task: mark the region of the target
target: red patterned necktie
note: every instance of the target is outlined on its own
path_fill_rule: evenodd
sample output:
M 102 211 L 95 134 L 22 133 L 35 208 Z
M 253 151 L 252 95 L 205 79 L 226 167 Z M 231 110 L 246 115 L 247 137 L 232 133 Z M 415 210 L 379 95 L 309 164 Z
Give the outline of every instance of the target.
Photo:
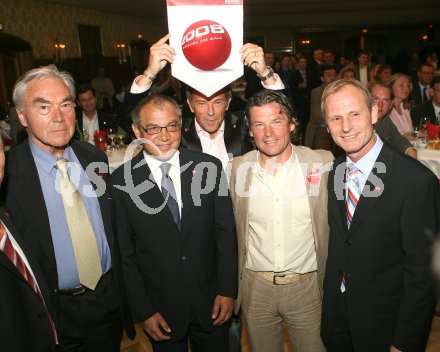
M 57 334 L 53 320 L 50 314 L 47 309 L 46 305 L 40 290 L 36 283 L 36 282 L 19 253 L 15 250 L 4 226 L 0 220 L 0 248 L 14 265 L 20 273 L 37 295 L 43 303 L 46 309 L 56 344 L 58 344 L 58 339 Z

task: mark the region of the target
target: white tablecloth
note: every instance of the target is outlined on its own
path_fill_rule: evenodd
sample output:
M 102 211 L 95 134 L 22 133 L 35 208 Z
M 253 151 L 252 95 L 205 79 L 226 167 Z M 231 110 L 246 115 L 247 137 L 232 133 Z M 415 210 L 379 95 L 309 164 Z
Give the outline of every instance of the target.
M 434 150 L 420 149 L 418 150 L 417 151 L 417 159 L 422 163 L 433 171 L 437 176 L 440 180 L 440 150 Z
M 110 148 L 107 152 L 107 154 L 109 162 L 109 172 L 111 173 L 125 162 L 129 160 L 136 155 L 137 155 L 142 148 L 141 146 L 137 146 L 134 151 L 133 150 L 127 148 L 115 149 L 111 150 Z

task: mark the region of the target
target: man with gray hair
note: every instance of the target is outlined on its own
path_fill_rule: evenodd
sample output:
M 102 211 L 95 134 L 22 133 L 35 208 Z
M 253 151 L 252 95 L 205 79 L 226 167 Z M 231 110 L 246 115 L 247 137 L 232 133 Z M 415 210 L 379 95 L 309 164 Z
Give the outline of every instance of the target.
M 285 325 L 296 352 L 312 352 L 325 351 L 319 336 L 324 270 L 327 253 L 328 232 L 327 211 L 327 178 L 333 157 L 330 152 L 322 150 L 314 151 L 306 147 L 291 144 L 291 134 L 297 128 L 297 119 L 290 99 L 280 92 L 265 90 L 255 94 L 248 100 L 246 112 L 251 136 L 254 140 L 257 150 L 233 159 L 231 169 L 230 188 L 237 228 L 239 263 L 239 291 L 235 309 L 236 313 L 241 305 L 252 352 L 283 351 L 284 343 L 282 330 Z
M 118 258 L 118 250 L 112 227 L 112 211 L 109 195 L 104 182 L 95 172 L 104 178 L 108 172 L 107 156 L 89 143 L 71 140 L 75 127 L 74 97 L 75 93 L 73 78 L 66 72 L 60 72 L 54 65 L 32 69 L 18 80 L 14 88 L 13 98 L 21 124 L 27 129 L 29 138 L 8 152 L 6 156 L 7 170 L 4 187 L 4 202 L 6 210 L 39 264 L 49 286 L 51 302 L 55 308 L 57 325 L 59 326 L 60 351 L 119 351 L 123 327 L 122 312 L 125 319 L 127 332 L 130 337 L 134 337 L 134 330 L 129 317 Z
M 327 127 L 335 143 L 345 151 L 346 155 L 335 160 L 333 169 L 330 173 L 328 187 L 328 214 L 330 229 L 329 248 L 325 274 L 321 335 L 328 352 L 362 351 L 424 351 L 426 346 L 434 311 L 436 299 L 431 267 L 432 243 L 439 230 L 440 201 L 438 180 L 433 173 L 415 160 L 395 151 L 381 140 L 372 127 L 378 116 L 378 106 L 373 104 L 372 95 L 358 80 L 338 80 L 325 88 L 321 106 Z

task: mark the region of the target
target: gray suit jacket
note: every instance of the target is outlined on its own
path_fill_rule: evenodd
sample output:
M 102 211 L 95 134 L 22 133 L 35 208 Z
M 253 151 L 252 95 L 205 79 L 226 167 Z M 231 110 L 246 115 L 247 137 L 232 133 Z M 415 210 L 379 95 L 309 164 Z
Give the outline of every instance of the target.
M 297 156 L 300 163 L 307 165 L 307 173 L 303 175 L 305 184 L 309 195 L 309 204 L 318 265 L 318 278 L 322 296 L 322 289 L 328 242 L 329 228 L 327 218 L 327 188 L 328 170 L 324 171 L 324 165 L 330 166 L 334 156 L 329 152 L 321 150 L 317 151 L 312 150 L 306 147 L 298 146 L 294 146 L 294 152 Z M 229 184 L 237 230 L 238 248 L 239 291 L 236 301 L 235 311 L 238 312 L 241 301 L 241 292 L 242 274 L 244 270 L 245 260 L 247 254 L 249 226 L 248 220 L 249 216 L 249 197 L 245 194 L 251 185 L 252 179 L 252 165 L 257 162 L 257 151 L 252 151 L 244 155 L 233 159 L 231 165 L 230 183 Z M 318 184 L 312 185 L 308 178 L 311 172 L 318 172 L 320 175 Z

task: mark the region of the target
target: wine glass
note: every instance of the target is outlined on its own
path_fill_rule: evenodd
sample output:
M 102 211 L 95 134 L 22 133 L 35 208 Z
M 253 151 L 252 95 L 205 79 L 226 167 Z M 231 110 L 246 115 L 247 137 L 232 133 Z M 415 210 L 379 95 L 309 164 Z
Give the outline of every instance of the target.
M 426 143 L 427 141 L 427 122 L 429 122 L 429 117 L 425 116 L 424 115 L 421 119 L 420 124 L 418 135 L 418 139 L 423 143 Z
M 84 128 L 82 131 L 82 134 L 83 140 L 88 142 L 89 141 L 89 137 L 90 137 L 87 129 Z
M 118 144 L 117 142 L 118 147 L 122 149 L 125 148 L 125 144 L 124 141 L 125 135 L 123 134 L 118 134 L 117 136 Z
M 111 127 L 107 129 L 107 134 L 108 142 L 110 146 L 112 149 L 115 148 L 116 144 L 116 129 L 112 127 Z

